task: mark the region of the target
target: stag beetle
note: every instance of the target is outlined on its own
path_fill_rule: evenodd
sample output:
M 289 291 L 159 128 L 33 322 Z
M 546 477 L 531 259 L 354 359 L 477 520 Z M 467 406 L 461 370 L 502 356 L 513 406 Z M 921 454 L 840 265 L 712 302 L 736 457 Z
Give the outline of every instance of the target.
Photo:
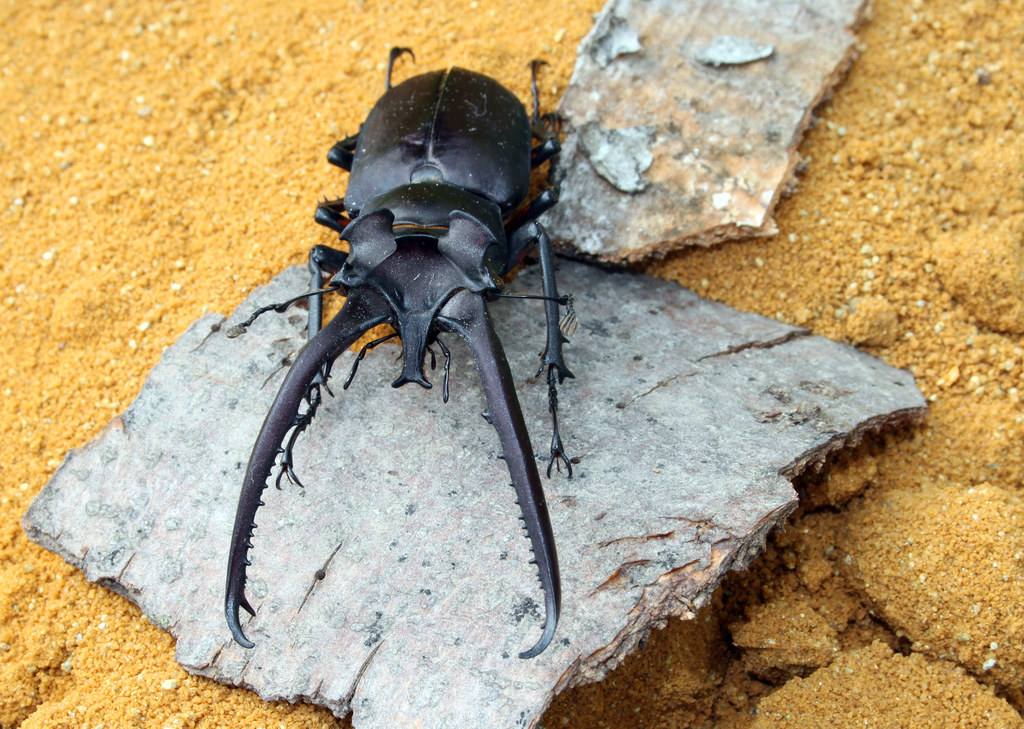
M 443 398 L 447 402 L 450 353 L 438 334 L 451 331 L 467 341 L 477 366 L 488 406 L 485 416 L 497 431 L 531 545 L 545 599 L 545 618 L 540 639 L 519 658 L 533 658 L 548 646 L 555 632 L 560 610 L 560 579 L 554 540 L 535 458 L 504 352 L 491 323 L 486 303 L 502 296 L 544 300 L 547 337 L 537 376 L 547 369 L 548 397 L 553 429 L 547 473 L 564 463 L 571 479 L 572 471 L 558 432 L 556 385 L 573 376 L 563 361 L 562 347 L 575 322 L 571 298 L 558 296 L 550 240 L 536 218 L 556 203 L 557 193 L 552 184 L 527 203 L 531 170 L 549 159 L 553 164 L 560 149 L 555 116 L 539 116 L 536 78 L 539 61 L 531 63 L 533 108 L 531 116 L 512 93 L 490 77 L 459 68 L 422 74 L 391 87 L 394 61 L 410 49 L 394 48 L 389 57 L 384 92 L 357 133 L 333 145 L 327 161 L 351 173 L 344 198 L 319 202 L 314 218 L 349 243 L 349 253 L 318 244 L 310 252 L 311 291 L 280 304 L 262 308 L 227 334 L 237 336 L 264 311 L 281 311 L 299 298 L 309 299 L 308 341 L 287 373 L 252 450 L 236 514 L 228 566 L 225 605 L 228 626 L 239 645 L 253 647 L 240 626 L 239 609 L 256 614 L 243 593 L 256 512 L 279 455 L 278 489 L 283 475 L 298 483 L 291 454 L 296 439 L 314 418 L 334 360 L 373 327 L 388 323 L 396 332 L 363 346 L 343 387 L 347 388 L 367 351 L 388 338 L 401 337 L 403 366 L 393 388 L 409 383 L 431 388 L 423 370 L 426 353 L 435 342 L 445 356 Z M 504 294 L 502 279 L 535 250 L 542 266 L 543 295 Z M 322 327 L 322 296 L 337 290 L 348 297 L 339 313 Z

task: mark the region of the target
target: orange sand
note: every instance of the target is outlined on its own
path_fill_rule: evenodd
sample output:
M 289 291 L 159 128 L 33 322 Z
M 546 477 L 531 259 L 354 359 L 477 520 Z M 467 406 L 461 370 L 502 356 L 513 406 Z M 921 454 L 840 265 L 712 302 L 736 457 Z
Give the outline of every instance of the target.
M 1024 356 L 1024 79 L 1024 6 L 988 0 L 877 0 L 874 18 L 861 30 L 862 55 L 801 149 L 810 162 L 794 196 L 780 205 L 778 236 L 674 256 L 650 269 L 731 305 L 803 325 L 912 370 L 933 407 L 927 424 L 915 432 L 878 438 L 800 483 L 805 505 L 752 569 L 729 580 L 712 606 L 691 623 L 673 623 L 605 682 L 560 696 L 543 721 L 547 727 L 822 727 L 1020 726 L 1024 699 L 1023 553 L 1024 409 L 1020 394 Z M 488 72 L 527 99 L 527 60 L 541 56 L 553 64 L 543 77 L 543 103 L 550 109 L 569 77 L 576 47 L 602 0 L 443 3 L 258 0 L 242 4 L 6 2 L 0 63 L 0 151 L 4 152 L 0 245 L 4 257 L 0 360 L 4 377 L 0 470 L 0 727 L 307 727 L 348 725 L 315 707 L 265 704 L 250 693 L 188 676 L 174 662 L 172 640 L 125 602 L 26 541 L 17 521 L 69 448 L 81 446 L 132 400 L 161 351 L 204 311 L 230 312 L 250 290 L 330 236 L 309 220 L 313 200 L 343 191 L 344 178 L 322 158 L 333 140 L 355 129 L 381 89 L 383 62 L 391 45 L 413 46 L 421 69 L 457 64 Z

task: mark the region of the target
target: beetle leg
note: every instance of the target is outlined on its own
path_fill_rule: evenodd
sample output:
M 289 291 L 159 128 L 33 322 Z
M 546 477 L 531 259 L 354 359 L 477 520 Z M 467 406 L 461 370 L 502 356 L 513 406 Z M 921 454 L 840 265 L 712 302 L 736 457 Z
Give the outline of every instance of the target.
M 547 336 L 545 348 L 542 352 L 537 376 L 548 369 L 549 406 L 553 427 L 548 474 L 553 464 L 565 462 L 570 479 L 572 474 L 571 463 L 564 452 L 558 427 L 557 410 L 557 385 L 574 376 L 564 363 L 562 346 L 576 326 L 576 316 L 572 303 L 572 296 L 559 297 L 554 274 L 553 252 L 550 240 L 542 226 L 535 221 L 518 227 L 509 238 L 510 248 L 516 255 L 513 261 L 535 247 L 539 256 L 542 273 L 543 287 L 543 298 L 545 305 L 546 329 Z M 567 307 L 566 317 L 560 320 L 559 313 L 561 304 Z
M 359 363 L 363 360 L 368 350 L 369 350 L 384 342 L 397 337 L 399 333 L 393 332 L 370 342 L 363 346 L 352 365 L 350 372 L 343 385 L 343 390 L 347 390 L 351 384 L 356 374 Z
M 560 330 L 559 297 L 554 272 L 553 251 L 550 239 L 541 225 L 535 224 L 537 232 L 537 249 L 539 256 L 542 274 L 545 311 L 547 327 L 547 343 L 541 355 L 542 361 L 538 376 L 545 366 L 555 366 L 558 370 L 558 383 L 561 384 L 564 379 L 574 377 L 564 363 L 562 346 L 567 340 Z
M 228 566 L 225 597 L 225 615 L 234 639 L 242 646 L 251 648 L 254 644 L 246 638 L 241 628 L 239 610 L 243 609 L 254 616 L 255 611 L 244 595 L 246 568 L 250 563 L 247 556 L 256 524 L 254 520 L 258 507 L 263 504 L 261 498 L 285 437 L 295 425 L 295 417 L 313 379 L 369 329 L 388 320 L 391 314 L 386 302 L 376 292 L 361 290 L 350 295 L 341 311 L 301 351 L 286 376 L 261 429 L 250 457 L 236 513 Z
M 351 169 L 357 144 L 358 135 L 352 135 L 335 143 L 329 151 L 327 155 L 327 159 L 329 163 L 351 173 Z
M 519 658 L 531 658 L 542 652 L 553 638 L 559 617 L 561 596 L 560 579 L 554 539 L 545 499 L 528 433 L 516 394 L 514 383 L 505 355 L 493 327 L 483 298 L 464 289 L 448 300 L 438 315 L 438 322 L 446 329 L 456 332 L 469 344 L 478 369 L 487 404 L 487 418 L 498 433 L 505 463 L 510 474 L 534 557 L 531 561 L 537 566 L 539 579 L 545 596 L 545 619 L 541 637 L 533 647 L 519 654 Z
M 275 487 L 280 491 L 282 478 L 287 477 L 290 482 L 300 487 L 304 486 L 294 470 L 293 448 L 299 436 L 311 422 L 322 400 L 320 386 L 314 382 L 308 389 L 305 398 L 307 405 L 306 410 L 295 415 L 286 445 L 277 449 L 281 456 L 278 475 L 275 481 Z M 326 366 L 317 376 L 319 378 L 324 370 L 330 368 Z
M 560 151 L 560 141 L 555 137 L 550 137 L 531 149 L 531 168 L 535 168 L 544 162 L 556 156 Z
M 310 250 L 307 267 L 310 273 L 310 284 L 311 290 L 319 290 L 323 285 L 324 278 L 335 274 L 341 269 L 348 257 L 348 253 L 323 245 L 316 245 Z M 319 295 L 310 298 L 307 331 L 307 340 L 311 340 L 320 331 L 322 324 L 322 299 Z
M 404 54 L 409 54 L 415 63 L 415 57 L 413 52 L 410 48 L 402 47 L 393 47 L 390 52 L 386 76 L 386 89 L 391 89 L 392 85 L 391 80 L 393 65 L 398 58 Z
M 289 481 L 301 487 L 303 486 L 294 469 L 293 448 L 299 436 L 311 422 L 322 400 L 321 388 L 333 395 L 327 384 L 330 372 L 330 362 L 323 365 L 308 387 L 305 395 L 306 409 L 295 416 L 291 432 L 286 443 L 281 449 L 280 470 L 274 485 L 280 490 L 282 477 L 287 477 Z M 322 245 L 316 245 L 309 251 L 308 268 L 311 277 L 310 286 L 312 290 L 321 290 L 325 277 L 335 275 L 349 255 L 345 252 Z M 322 294 L 309 297 L 309 303 L 307 329 L 307 341 L 312 341 L 322 328 Z
M 558 117 L 554 114 L 546 114 L 542 117 L 539 110 L 539 95 L 537 81 L 537 71 L 540 66 L 548 65 L 545 61 L 536 59 L 530 62 L 531 74 L 531 90 L 533 105 L 530 120 L 532 136 L 542 142 L 531 150 L 531 168 L 535 168 L 544 162 L 556 156 L 560 150 L 560 144 L 558 138 Z
M 558 188 L 550 187 L 542 191 L 523 208 L 510 218 L 506 226 L 506 237 L 511 237 L 526 225 L 536 220 L 541 215 L 556 204 L 558 200 Z M 529 245 L 536 245 L 535 240 L 528 239 L 523 242 Z M 509 247 L 515 252 L 515 245 Z M 518 259 L 518 256 L 513 255 L 512 259 Z
M 565 462 L 568 478 L 572 478 L 572 465 L 563 448 L 558 425 L 557 410 L 558 406 L 557 387 L 567 377 L 574 377 L 564 363 L 562 345 L 567 339 L 563 333 L 559 316 L 558 292 L 554 274 L 554 268 L 551 242 L 544 230 L 538 223 L 539 235 L 538 250 L 542 272 L 544 295 L 550 298 L 544 301 L 547 327 L 547 342 L 541 357 L 541 364 L 538 374 L 547 366 L 547 374 L 549 410 L 552 420 L 552 436 L 547 474 L 550 478 L 552 465 Z M 570 296 L 568 300 L 568 314 L 574 314 Z

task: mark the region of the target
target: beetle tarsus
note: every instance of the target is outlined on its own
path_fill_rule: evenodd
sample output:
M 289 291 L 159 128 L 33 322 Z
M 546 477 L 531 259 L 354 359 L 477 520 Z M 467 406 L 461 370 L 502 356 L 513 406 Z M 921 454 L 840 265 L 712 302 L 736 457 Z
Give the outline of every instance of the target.
M 547 380 L 549 390 L 548 397 L 548 408 L 552 418 L 553 430 L 550 448 L 550 456 L 546 472 L 547 478 L 551 477 L 552 465 L 556 466 L 558 472 L 561 473 L 561 463 L 565 464 L 567 471 L 567 477 L 571 479 L 573 474 L 571 460 L 565 455 L 558 427 L 558 399 L 556 383 L 557 376 L 556 374 L 557 366 L 549 364 Z

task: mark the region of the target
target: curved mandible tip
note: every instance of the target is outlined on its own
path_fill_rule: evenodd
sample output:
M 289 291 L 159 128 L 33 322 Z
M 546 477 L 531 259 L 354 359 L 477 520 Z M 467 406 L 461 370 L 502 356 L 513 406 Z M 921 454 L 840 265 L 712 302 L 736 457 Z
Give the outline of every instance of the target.
M 544 651 L 553 639 L 557 626 L 559 614 L 559 607 L 553 598 L 546 591 L 546 616 L 541 637 L 535 645 L 531 648 L 518 654 L 519 659 L 530 659 L 535 657 Z
M 229 592 L 225 604 L 225 612 L 228 626 L 235 641 L 244 648 L 253 648 L 255 644 L 247 638 L 241 628 L 239 610 L 241 608 L 245 609 L 250 615 L 255 615 L 254 611 L 242 593 L 240 597 Z

